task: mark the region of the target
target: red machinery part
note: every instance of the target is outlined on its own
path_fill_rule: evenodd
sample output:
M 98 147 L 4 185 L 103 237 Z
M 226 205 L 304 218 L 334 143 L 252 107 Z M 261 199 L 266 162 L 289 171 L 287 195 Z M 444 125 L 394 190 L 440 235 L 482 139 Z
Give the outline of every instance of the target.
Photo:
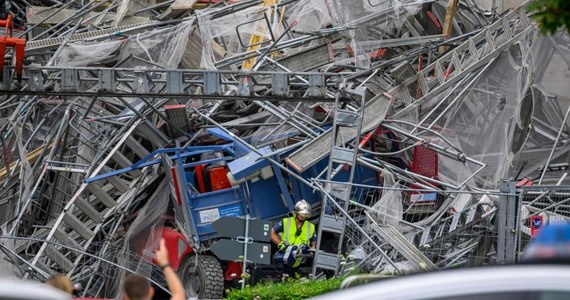
M 436 152 L 422 145 L 414 147 L 413 158 L 412 171 L 418 174 L 428 177 L 433 178 L 437 178 L 438 174 L 438 157 Z
M 222 190 L 226 189 L 231 188 L 231 185 L 227 177 L 228 172 L 227 168 L 223 166 L 218 166 L 220 167 L 213 167 L 208 170 L 211 187 L 212 191 Z
M 438 178 L 438 153 L 422 145 L 414 146 L 412 166 L 412 172 L 434 179 Z M 420 188 L 412 184 L 411 188 L 414 189 Z M 412 192 L 413 194 L 417 192 Z
M 428 11 L 427 14 L 428 17 L 432 22 L 438 29 L 442 29 L 442 27 L 438 20 L 435 17 L 431 11 Z
M 203 165 L 199 165 L 195 167 L 195 172 L 198 185 L 198 189 L 200 193 L 204 193 L 206 192 L 206 188 L 204 180 L 204 173 L 206 165 L 204 163 Z
M 176 195 L 177 202 L 180 207 L 182 204 L 182 200 L 177 177 L 176 170 L 174 167 L 171 167 L 171 172 Z
M 535 183 L 529 179 L 530 178 L 525 177 L 516 184 L 516 187 L 524 187 L 522 186 L 528 187 L 533 185 Z
M 169 263 L 176 272 L 180 267 L 180 265 L 184 258 L 193 251 L 190 245 L 184 236 L 177 230 L 171 227 L 158 227 L 151 231 L 153 232 L 145 231 L 141 232 L 131 240 L 130 245 L 135 252 L 141 257 L 143 257 L 144 249 L 149 246 L 147 244 L 149 236 L 156 237 L 160 237 L 165 239 L 165 243 L 168 250 Z M 156 265 L 157 263 L 154 257 L 152 259 L 152 263 Z M 158 241 L 154 246 L 158 247 Z
M 227 281 L 236 280 L 241 278 L 242 267 L 242 263 L 238 262 L 228 262 L 227 265 L 224 275 L 224 279 Z
M 12 14 L 8 14 L 6 19 L 4 20 L 0 20 L 0 26 L 5 28 L 6 30 L 5 35 L 8 36 L 8 29 L 13 30 L 13 18 Z
M 374 59 L 382 57 L 385 53 L 386 49 L 385 48 L 381 48 L 379 49 L 368 53 L 370 59 L 374 60 Z M 350 44 L 347 44 L 346 47 L 347 51 L 353 56 L 355 56 L 354 50 Z
M 172 228 L 168 227 L 164 227 L 162 231 L 162 238 L 164 238 L 166 246 L 168 250 L 169 258 L 169 262 L 173 269 L 177 272 L 183 258 L 191 252 L 193 251 L 188 242 L 182 234 L 176 230 Z
M 10 37 L 13 29 L 13 16 L 9 13 L 5 20 L 0 20 L 0 26 L 4 27 L 5 31 L 4 36 L 0 36 L 0 76 L 3 76 L 3 72 L 5 60 L 5 50 L 7 46 L 14 48 L 14 57 L 16 68 L 17 80 L 21 82 L 22 76 L 24 55 L 26 40 L 22 38 L 18 38 Z

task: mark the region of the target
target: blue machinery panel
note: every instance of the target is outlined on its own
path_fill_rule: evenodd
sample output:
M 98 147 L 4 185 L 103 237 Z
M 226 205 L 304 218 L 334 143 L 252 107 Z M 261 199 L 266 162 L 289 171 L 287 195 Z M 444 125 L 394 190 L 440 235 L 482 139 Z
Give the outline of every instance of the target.
M 228 162 L 229 167 L 234 169 L 239 177 L 245 177 L 249 174 L 269 165 L 267 161 L 261 158 L 257 154 L 247 153 L 245 149 L 240 149 L 236 156 L 235 143 L 230 143 L 219 146 L 199 146 L 184 148 L 173 148 L 156 150 L 129 167 L 85 179 L 84 182 L 88 183 L 156 164 L 161 163 L 162 159 L 153 158 L 159 154 L 167 154 L 171 160 L 176 162 L 180 170 L 182 184 L 181 189 L 185 191 L 183 199 L 188 205 L 189 212 L 187 222 L 192 227 L 190 231 L 194 234 L 194 242 L 202 242 L 218 236 L 210 223 L 223 216 L 243 216 L 247 214 L 258 219 L 275 221 L 287 215 L 293 208 L 295 202 L 304 199 L 314 206 L 320 205 L 321 195 L 311 187 L 306 185 L 293 176 L 283 176 L 284 172 L 276 166 L 270 165 L 274 176 L 266 179 L 256 178 L 248 180 L 241 184 L 227 189 L 202 193 L 197 192 L 193 168 L 199 165 Z M 376 173 L 372 170 L 359 165 L 355 175 L 355 183 L 375 185 L 377 180 Z M 328 162 L 325 158 L 298 176 L 308 180 L 315 178 L 327 167 Z M 200 155 L 212 151 L 224 153 L 225 156 L 200 161 Z M 335 176 L 335 181 L 346 181 L 349 173 L 341 171 Z M 272 155 L 271 148 L 262 148 L 262 153 Z M 271 156 L 276 160 L 281 161 L 278 155 Z M 354 199 L 359 202 L 364 199 Z
M 238 187 L 233 187 L 228 189 L 198 194 L 189 195 L 188 200 L 192 218 L 195 224 L 196 232 L 200 240 L 206 240 L 216 236 L 216 232 L 211 225 L 212 222 L 223 216 L 240 216 L 245 215 L 246 208 L 246 204 L 243 198 L 242 193 Z
M 249 191 L 249 195 L 253 210 L 257 218 L 264 220 L 276 220 L 284 217 L 290 210 L 286 204 L 284 198 L 282 198 L 282 191 L 275 178 L 275 176 L 267 180 L 258 180 L 254 182 L 247 182 L 247 188 Z

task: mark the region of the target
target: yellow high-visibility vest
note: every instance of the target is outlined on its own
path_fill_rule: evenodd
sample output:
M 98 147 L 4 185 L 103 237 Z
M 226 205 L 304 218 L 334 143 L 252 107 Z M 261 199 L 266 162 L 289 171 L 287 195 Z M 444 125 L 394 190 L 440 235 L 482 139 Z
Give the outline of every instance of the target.
M 297 235 L 297 227 L 295 217 L 283 218 L 283 231 L 281 234 L 281 240 L 291 245 L 305 245 L 310 246 L 311 242 L 310 240 L 313 235 L 315 231 L 315 225 L 305 220 L 301 228 L 301 232 Z

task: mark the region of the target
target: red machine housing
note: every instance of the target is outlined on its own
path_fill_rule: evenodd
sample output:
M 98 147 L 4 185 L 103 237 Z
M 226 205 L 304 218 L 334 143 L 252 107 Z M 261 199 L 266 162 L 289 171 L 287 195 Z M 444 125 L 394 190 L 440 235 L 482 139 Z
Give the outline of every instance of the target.
M 162 231 L 162 238 L 164 238 L 166 246 L 168 250 L 169 258 L 169 262 L 172 267 L 176 271 L 178 271 L 183 258 L 191 252 L 193 251 L 186 239 L 181 233 L 174 229 L 169 227 L 164 227 Z
M 21 82 L 22 76 L 24 55 L 26 40 L 22 38 L 16 38 L 12 37 L 13 25 L 14 27 L 12 14 L 8 14 L 7 18 L 4 20 L 0 20 L 0 26 L 5 28 L 4 36 L 0 36 L 0 76 L 2 76 L 4 67 L 6 47 L 10 47 L 14 48 L 14 57 L 16 68 L 17 80 Z
M 220 167 L 212 167 L 208 169 L 208 174 L 212 192 L 213 191 L 222 190 L 229 188 L 231 188 L 231 185 L 227 177 L 228 172 L 227 168 L 223 166 L 218 166 Z
M 184 257 L 185 257 L 193 251 L 185 237 L 175 229 L 167 226 L 155 229 L 151 235 L 158 237 L 160 236 L 165 239 L 165 243 L 168 250 L 169 258 L 169 262 L 172 268 L 176 271 L 178 270 Z M 135 238 L 132 245 L 135 251 L 142 257 L 142 253 L 146 246 L 146 238 L 140 235 L 140 238 Z M 152 263 L 156 264 L 156 261 L 153 257 Z M 147 230 L 146 234 L 149 234 Z

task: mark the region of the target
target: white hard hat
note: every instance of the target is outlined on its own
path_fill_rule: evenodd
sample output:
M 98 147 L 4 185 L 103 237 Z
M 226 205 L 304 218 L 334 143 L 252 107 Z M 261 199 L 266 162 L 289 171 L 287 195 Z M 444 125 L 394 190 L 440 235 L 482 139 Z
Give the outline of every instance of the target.
M 295 213 L 306 218 L 309 218 L 311 215 L 311 208 L 309 204 L 304 200 L 302 199 L 295 204 Z

